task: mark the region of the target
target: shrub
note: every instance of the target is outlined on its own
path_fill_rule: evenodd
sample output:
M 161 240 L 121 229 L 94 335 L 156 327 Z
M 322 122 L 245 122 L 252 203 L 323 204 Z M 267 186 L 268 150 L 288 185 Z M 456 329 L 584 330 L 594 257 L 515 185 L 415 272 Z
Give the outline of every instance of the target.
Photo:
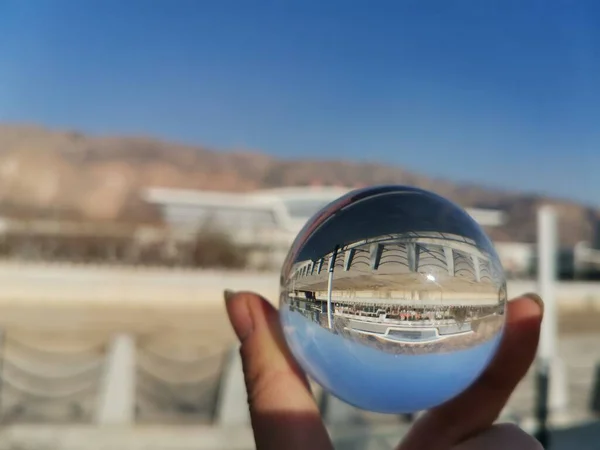
M 203 226 L 197 233 L 192 245 L 191 262 L 193 266 L 203 268 L 216 268 L 239 269 L 247 267 L 249 259 L 249 253 L 248 249 L 236 243 L 228 234 L 217 229 L 211 226 Z

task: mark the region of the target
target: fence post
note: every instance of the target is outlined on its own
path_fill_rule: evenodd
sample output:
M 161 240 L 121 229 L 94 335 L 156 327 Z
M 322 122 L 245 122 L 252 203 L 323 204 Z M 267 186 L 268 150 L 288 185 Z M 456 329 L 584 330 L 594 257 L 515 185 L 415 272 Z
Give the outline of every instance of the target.
M 111 343 L 106 363 L 106 369 L 102 379 L 96 414 L 96 422 L 100 425 L 111 425 L 116 424 L 121 425 L 132 424 L 135 419 L 135 407 L 136 349 L 135 342 L 132 336 L 127 334 L 121 334 L 114 337 Z
M 221 377 L 215 415 L 215 422 L 220 426 L 245 425 L 250 424 L 250 418 L 247 400 L 247 393 L 241 359 L 239 351 L 239 346 L 235 345 L 229 352 Z
M 538 423 L 538 438 L 545 448 L 548 444 L 548 426 L 547 422 L 552 413 L 565 410 L 567 406 L 567 386 L 564 370 L 560 360 L 557 356 L 557 334 L 556 285 L 558 250 L 558 241 L 556 213 L 551 206 L 542 206 L 538 211 L 538 286 L 539 292 L 544 302 L 544 313 L 538 350 L 536 369 L 536 416 Z

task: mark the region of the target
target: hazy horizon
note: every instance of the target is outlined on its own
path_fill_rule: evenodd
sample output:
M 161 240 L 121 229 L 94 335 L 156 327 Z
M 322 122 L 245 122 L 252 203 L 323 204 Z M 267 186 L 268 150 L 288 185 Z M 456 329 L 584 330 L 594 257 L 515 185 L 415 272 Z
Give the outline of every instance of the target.
M 451 178 L 447 176 L 434 176 L 429 173 L 421 171 L 399 164 L 388 164 L 384 161 L 372 161 L 346 159 L 327 156 L 321 158 L 317 155 L 306 158 L 294 156 L 281 156 L 257 149 L 245 148 L 221 148 L 205 145 L 201 142 L 187 142 L 183 140 L 171 139 L 152 134 L 129 133 L 125 132 L 119 133 L 96 133 L 66 126 L 59 126 L 53 127 L 34 123 L 2 121 L 0 126 L 33 127 L 59 133 L 79 133 L 91 138 L 119 138 L 148 139 L 169 144 L 180 145 L 218 153 L 260 155 L 283 161 L 311 161 L 334 162 L 347 162 L 355 164 L 371 164 L 406 170 L 412 174 L 450 183 L 463 187 L 472 187 L 501 193 L 528 196 L 537 196 L 577 203 L 587 207 L 600 208 L 600 204 L 593 204 L 582 200 L 540 191 L 512 188 L 504 186 Z M 402 181 L 397 184 L 402 185 Z

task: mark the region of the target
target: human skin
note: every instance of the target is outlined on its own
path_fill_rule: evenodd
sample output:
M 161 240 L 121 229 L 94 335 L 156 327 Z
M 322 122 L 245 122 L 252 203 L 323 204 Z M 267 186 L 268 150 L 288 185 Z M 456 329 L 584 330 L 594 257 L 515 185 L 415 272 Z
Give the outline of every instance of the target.
M 226 309 L 234 331 L 241 344 L 240 349 L 247 391 L 252 426 L 257 450 L 295 449 L 333 450 L 333 446 L 321 417 L 306 376 L 289 351 L 284 338 L 277 311 L 268 301 L 254 293 L 225 291 Z M 519 381 L 524 377 L 535 358 L 543 313 L 543 301 L 535 294 L 526 294 L 507 303 L 507 321 L 504 336 L 497 354 L 490 365 L 474 384 L 459 396 L 423 414 L 413 425 L 407 434 L 398 445 L 397 450 L 542 450 L 539 442 L 516 426 L 508 424 L 494 424 Z

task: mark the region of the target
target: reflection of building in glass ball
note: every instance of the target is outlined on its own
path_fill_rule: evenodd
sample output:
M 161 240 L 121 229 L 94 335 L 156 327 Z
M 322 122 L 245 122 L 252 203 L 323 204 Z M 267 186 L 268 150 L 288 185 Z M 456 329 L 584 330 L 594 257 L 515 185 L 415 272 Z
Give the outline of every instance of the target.
M 387 341 L 418 343 L 441 340 L 453 335 L 472 333 L 471 322 L 501 313 L 504 305 L 499 303 L 498 284 L 502 284 L 502 270 L 493 260 L 465 238 L 437 233 L 410 233 L 405 235 L 388 235 L 352 243 L 337 249 L 317 260 L 300 261 L 295 264 L 289 281 L 289 300 L 296 308 L 327 312 L 327 327 L 332 328 L 334 317 L 348 319 L 346 330 L 362 334 L 379 337 Z M 330 298 L 331 308 L 326 304 Z
M 399 187 L 385 187 L 356 191 L 335 202 L 304 227 L 291 251 L 282 273 L 281 315 L 290 347 L 305 369 L 335 395 L 357 406 L 383 412 L 406 412 L 432 406 L 445 400 L 467 387 L 488 363 L 498 342 L 503 327 L 506 289 L 503 271 L 493 247 L 478 225 L 462 209 L 435 195 L 421 190 Z M 375 386 L 385 386 L 390 373 L 398 373 L 398 380 L 406 380 L 405 387 L 431 379 L 432 389 L 420 399 L 415 396 L 419 389 L 406 391 L 395 383 L 387 388 L 397 391 L 399 398 L 377 392 L 363 393 L 364 398 L 343 387 L 335 376 L 341 367 L 346 367 L 345 378 L 351 375 Z M 334 365 L 326 359 L 327 354 L 338 362 Z M 429 360 L 420 372 L 414 370 Z M 465 366 L 457 373 L 463 359 Z M 453 382 L 443 379 L 454 376 Z

